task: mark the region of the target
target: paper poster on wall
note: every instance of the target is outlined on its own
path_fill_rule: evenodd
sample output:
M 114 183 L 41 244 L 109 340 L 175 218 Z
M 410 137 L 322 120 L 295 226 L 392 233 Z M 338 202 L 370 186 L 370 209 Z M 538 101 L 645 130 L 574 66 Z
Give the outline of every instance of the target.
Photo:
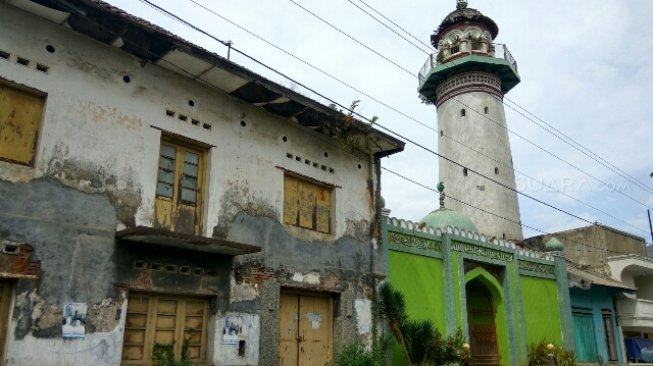
M 63 306 L 63 317 L 62 324 L 63 322 L 62 332 L 63 338 L 84 338 L 85 334 L 85 327 L 87 312 L 87 303 L 80 303 L 66 302 Z
M 223 336 L 223 345 L 238 345 L 242 331 L 241 321 L 240 317 L 234 316 L 227 316 L 224 321 Z

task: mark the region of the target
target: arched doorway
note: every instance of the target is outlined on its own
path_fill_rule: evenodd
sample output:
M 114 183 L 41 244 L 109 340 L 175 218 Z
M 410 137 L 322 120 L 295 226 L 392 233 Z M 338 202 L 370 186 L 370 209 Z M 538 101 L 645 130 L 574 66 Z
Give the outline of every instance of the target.
M 490 288 L 491 284 L 486 283 L 483 276 L 479 276 L 467 281 L 465 288 L 466 292 L 467 314 L 468 326 L 470 341 L 471 361 L 472 365 L 501 365 L 501 359 L 499 351 L 499 340 L 496 323 L 497 305 L 501 300 L 499 296 L 495 296 Z

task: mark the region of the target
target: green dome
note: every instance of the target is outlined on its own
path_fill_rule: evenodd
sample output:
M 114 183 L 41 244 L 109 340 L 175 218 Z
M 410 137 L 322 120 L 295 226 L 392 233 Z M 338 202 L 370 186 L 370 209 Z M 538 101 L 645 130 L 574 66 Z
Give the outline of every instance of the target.
M 459 229 L 463 229 L 468 232 L 478 232 L 478 230 L 472 221 L 467 217 L 461 213 L 447 208 L 440 208 L 430 213 L 420 221 L 420 224 L 433 227 L 435 229 L 439 228 L 444 231 L 449 226 L 455 227 Z
M 545 245 L 545 250 L 548 251 L 562 251 L 563 249 L 563 245 L 559 240 L 554 237 L 552 237 Z

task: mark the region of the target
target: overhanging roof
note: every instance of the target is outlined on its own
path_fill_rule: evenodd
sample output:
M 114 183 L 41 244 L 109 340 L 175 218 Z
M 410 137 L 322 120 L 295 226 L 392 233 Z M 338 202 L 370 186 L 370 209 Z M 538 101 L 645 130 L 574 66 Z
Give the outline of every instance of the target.
M 382 157 L 403 151 L 404 142 L 375 129 L 369 124 L 359 120 L 349 118 L 344 114 L 268 79 L 214 53 L 210 52 L 159 27 L 99 0 L 5 0 L 10 4 L 59 24 L 103 43 L 116 47 L 141 59 L 158 65 L 186 77 L 218 89 L 234 97 L 264 109 L 268 112 L 332 138 L 338 139 L 367 153 Z
M 202 252 L 229 255 L 233 256 L 260 252 L 261 248 L 256 246 L 213 238 L 199 236 L 181 233 L 173 232 L 166 229 L 160 229 L 141 226 L 138 226 L 120 231 L 115 234 L 116 238 L 126 241 L 137 243 L 143 243 L 166 246 Z
M 635 289 L 620 282 L 612 279 L 599 273 L 581 269 L 574 262 L 567 261 L 567 272 L 569 280 L 569 287 L 577 287 L 585 289 L 589 289 L 593 285 L 597 285 L 622 289 L 631 290 L 635 291 Z

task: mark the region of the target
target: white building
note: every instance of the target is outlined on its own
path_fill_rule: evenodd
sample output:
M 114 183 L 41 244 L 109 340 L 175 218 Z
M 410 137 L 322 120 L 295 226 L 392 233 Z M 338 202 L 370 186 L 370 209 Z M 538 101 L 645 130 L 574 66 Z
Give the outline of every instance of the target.
M 323 365 L 339 347 L 357 338 L 370 339 L 372 289 L 385 272 L 380 245 L 379 196 L 380 158 L 403 150 L 404 143 L 141 20 L 97 0 L 38 1 L 0 0 L 0 270 L 0 362 L 9 365 L 149 365 L 154 344 L 171 344 L 178 358 L 185 342 L 191 361 L 217 365 Z

